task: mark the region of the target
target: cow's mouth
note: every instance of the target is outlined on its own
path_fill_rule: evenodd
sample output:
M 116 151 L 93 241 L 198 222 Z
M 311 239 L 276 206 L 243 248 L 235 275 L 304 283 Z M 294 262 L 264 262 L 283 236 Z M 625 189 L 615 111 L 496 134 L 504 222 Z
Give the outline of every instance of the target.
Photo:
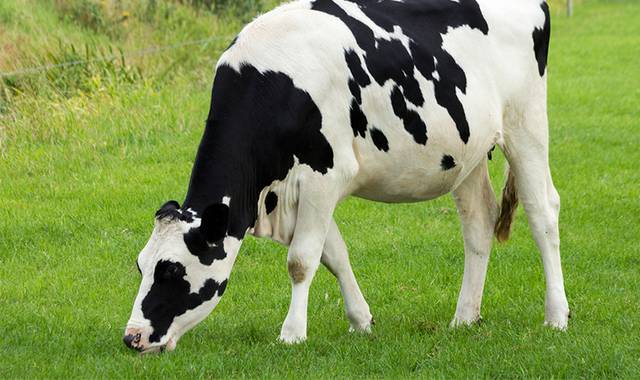
M 139 350 L 140 351 L 140 355 L 153 354 L 158 354 L 162 353 L 166 351 L 171 351 L 175 350 L 176 345 L 177 341 L 173 338 L 170 338 L 167 342 L 166 344 L 153 346 Z
M 140 350 L 140 355 L 153 354 L 158 354 L 163 353 L 166 349 L 166 345 L 161 345 L 159 346 L 155 346 Z

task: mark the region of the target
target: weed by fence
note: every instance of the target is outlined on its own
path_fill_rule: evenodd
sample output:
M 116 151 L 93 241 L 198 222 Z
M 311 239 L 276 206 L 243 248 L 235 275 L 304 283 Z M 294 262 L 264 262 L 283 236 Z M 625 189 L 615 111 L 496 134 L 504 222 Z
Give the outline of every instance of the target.
M 143 70 L 130 62 L 134 58 L 153 55 L 189 46 L 202 45 L 216 41 L 230 41 L 234 36 L 225 35 L 161 46 L 155 46 L 128 52 L 110 46 L 106 47 L 99 47 L 93 44 L 86 44 L 80 48 L 72 44 L 64 44 L 61 40 L 57 50 L 46 52 L 45 57 L 46 61 L 51 62 L 44 65 L 23 68 L 10 72 L 0 72 L 0 113 L 7 109 L 7 104 L 11 98 L 19 94 L 28 93 L 43 95 L 48 91 L 64 97 L 69 97 L 79 92 L 89 93 L 101 90 L 110 90 L 122 85 L 131 84 L 144 79 Z

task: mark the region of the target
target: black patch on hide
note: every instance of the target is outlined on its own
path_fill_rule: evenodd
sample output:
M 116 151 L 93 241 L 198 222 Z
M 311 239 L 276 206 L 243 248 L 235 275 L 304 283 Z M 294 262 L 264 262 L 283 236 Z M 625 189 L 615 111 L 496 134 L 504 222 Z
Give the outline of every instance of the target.
M 442 170 L 446 171 L 452 169 L 456 167 L 456 165 L 455 161 L 453 157 L 449 155 L 445 155 L 442 157 L 441 164 Z
M 192 228 L 182 236 L 186 245 L 191 254 L 197 256 L 201 264 L 206 265 L 211 265 L 214 261 L 225 259 L 227 255 L 224 249 L 223 241 L 222 239 L 214 243 L 208 243 L 204 236 L 202 235 L 202 231 L 198 228 Z
M 372 140 L 377 149 L 384 152 L 388 152 L 389 150 L 389 145 L 388 140 L 382 131 L 376 128 L 371 128 L 370 132 Z
M 225 204 L 219 203 L 208 206 L 202 213 L 200 226 L 196 228 L 192 228 L 182 236 L 187 247 L 192 254 L 198 257 L 201 263 L 205 265 L 210 265 L 216 260 L 223 260 L 227 255 L 224 249 L 223 240 L 226 236 L 229 223 L 229 207 Z
M 153 332 L 149 338 L 150 343 L 159 342 L 166 333 L 176 317 L 196 308 L 205 302 L 211 300 L 215 295 L 222 296 L 226 288 L 227 279 L 221 283 L 209 278 L 197 292 L 191 292 L 189 282 L 185 280 L 186 270 L 183 264 L 162 260 L 156 264 L 154 272 L 154 282 L 149 292 L 143 300 L 141 305 L 143 316 L 150 321 Z
M 371 84 L 371 80 L 369 76 L 362 67 L 361 61 L 356 52 L 352 50 L 347 50 L 345 53 L 345 59 L 351 74 L 351 78 L 348 82 L 350 91 L 358 104 L 362 104 L 361 89 Z
M 408 109 L 405 99 L 399 87 L 395 86 L 391 93 L 391 102 L 394 114 L 402 120 L 404 125 L 405 130 L 413 136 L 415 142 L 422 145 L 426 145 L 428 139 L 427 136 L 427 127 L 416 111 Z
M 364 138 L 366 135 L 368 121 L 365 115 L 361 109 L 355 98 L 351 104 L 350 114 L 351 126 L 355 137 L 360 136 Z
M 544 1 L 539 5 L 545 16 L 545 21 L 542 28 L 535 28 L 532 35 L 534 44 L 534 51 L 538 66 L 540 76 L 543 77 L 546 70 L 550 40 L 551 29 L 550 20 L 550 14 L 548 4 Z
M 211 203 L 221 201 L 224 196 L 230 197 L 229 224 L 227 235 L 241 239 L 248 228 L 255 224 L 259 192 L 276 180 L 283 180 L 297 159 L 300 164 L 305 164 L 318 173 L 325 174 L 334 166 L 333 149 L 321 132 L 322 116 L 311 96 L 305 91 L 296 87 L 289 76 L 279 72 L 267 71 L 261 72 L 251 65 L 242 65 L 238 71 L 226 65 L 221 65 L 216 72 L 212 93 L 211 107 L 205 130 L 195 161 L 184 207 L 190 207 L 198 212 Z
M 332 0 L 317 0 L 313 2 L 312 9 L 332 15 L 338 18 L 350 29 L 356 40 L 359 47 L 365 51 L 365 65 L 377 83 L 381 86 L 389 80 L 394 81 L 402 90 L 401 94 L 410 102 L 421 107 L 425 101 L 414 74 L 416 69 L 428 80 L 433 81 L 436 101 L 447 110 L 455 123 L 460 137 L 465 144 L 469 139 L 469 128 L 463 106 L 457 96 L 456 90 L 466 93 L 466 75 L 450 54 L 442 48 L 443 36 L 451 28 L 466 26 L 488 35 L 488 26 L 479 6 L 475 0 L 405 0 L 401 2 L 389 0 L 373 1 L 350 1 L 359 7 L 362 12 L 376 24 L 388 32 L 393 33 L 396 27 L 401 28 L 404 35 L 410 38 L 408 50 L 398 39 L 378 39 L 369 27 L 350 15 Z M 410 130 L 419 133 L 417 126 L 410 126 Z M 427 139 L 414 136 L 416 143 Z M 433 72 L 438 72 L 439 79 L 434 78 Z M 416 114 L 410 117 L 415 120 Z

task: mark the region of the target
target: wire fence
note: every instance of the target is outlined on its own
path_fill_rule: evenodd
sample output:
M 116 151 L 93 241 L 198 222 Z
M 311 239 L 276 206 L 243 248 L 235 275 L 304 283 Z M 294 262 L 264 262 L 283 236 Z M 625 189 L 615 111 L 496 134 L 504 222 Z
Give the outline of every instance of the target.
M 138 50 L 123 53 L 119 55 L 112 55 L 100 58 L 69 61 L 55 64 L 50 64 L 33 67 L 29 67 L 7 72 L 0 72 L 0 78 L 35 74 L 59 68 L 63 68 L 85 64 L 113 61 L 113 60 L 133 58 L 161 53 L 165 51 L 193 45 L 198 45 L 220 40 L 230 40 L 235 36 L 231 35 L 217 36 L 196 40 L 185 41 L 174 44 L 168 45 L 150 47 Z M 566 8 L 568 17 L 573 15 L 573 0 L 566 0 Z
M 187 46 L 198 45 L 203 45 L 210 42 L 224 40 L 231 40 L 235 35 L 226 35 L 222 36 L 216 36 L 202 39 L 180 42 L 175 44 L 149 47 L 143 49 L 115 54 L 104 57 L 98 58 L 78 60 L 69 61 L 55 64 L 50 64 L 19 69 L 9 72 L 0 72 L 0 78 L 36 74 L 59 68 L 63 68 L 80 65 L 117 60 L 124 58 L 126 59 L 162 53 L 162 52 Z

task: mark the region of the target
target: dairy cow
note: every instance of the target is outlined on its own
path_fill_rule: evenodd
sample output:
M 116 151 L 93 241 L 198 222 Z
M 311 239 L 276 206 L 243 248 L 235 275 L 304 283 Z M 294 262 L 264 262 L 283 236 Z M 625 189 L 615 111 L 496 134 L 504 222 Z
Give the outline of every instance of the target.
M 500 241 L 507 238 L 518 198 L 524 206 L 532 232 L 542 256 L 547 281 L 545 323 L 558 329 L 566 329 L 569 314 L 560 263 L 558 223 L 559 197 L 549 172 L 546 71 L 550 32 L 548 5 L 540 0 L 302 0 L 283 5 L 249 23 L 219 60 L 213 85 L 211 106 L 183 205 L 171 200 L 157 212 L 153 234 L 136 261 L 143 277 L 123 339 L 128 346 L 147 353 L 174 348 L 182 335 L 210 314 L 225 292 L 236 256 L 246 233 L 269 238 L 289 246 L 287 262 L 292 285 L 291 304 L 279 336 L 282 342 L 294 343 L 306 340 L 308 289 L 321 262 L 338 278 L 351 330 L 370 331 L 374 319 L 352 272 L 345 245 L 332 215 L 338 202 L 351 195 L 382 202 L 417 202 L 452 193 L 461 218 L 465 251 L 463 282 L 452 326 L 472 324 L 478 320 L 488 259 L 494 232 Z M 500 208 L 489 181 L 486 157 L 495 145 L 505 153 L 510 166 Z

